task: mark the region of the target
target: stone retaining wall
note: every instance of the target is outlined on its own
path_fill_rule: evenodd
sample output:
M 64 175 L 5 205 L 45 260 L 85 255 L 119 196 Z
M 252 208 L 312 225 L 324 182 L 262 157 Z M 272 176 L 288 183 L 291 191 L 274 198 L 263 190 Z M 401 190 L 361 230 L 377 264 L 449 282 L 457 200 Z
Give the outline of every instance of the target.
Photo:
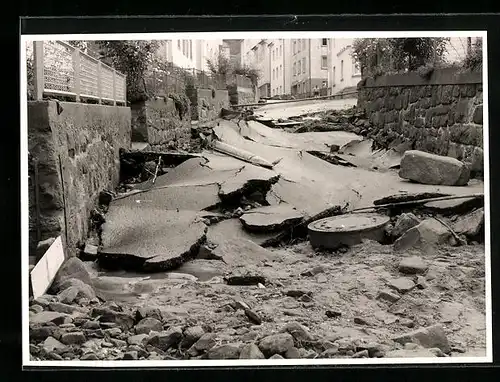
M 178 147 L 189 144 L 190 139 L 191 117 L 190 108 L 184 113 L 178 110 L 173 99 L 160 97 L 162 98 L 136 103 L 131 105 L 132 117 L 132 141 L 137 142 L 147 142 L 153 147 L 173 145 Z
M 461 73 L 452 68 L 435 70 L 426 78 L 417 73 L 411 73 L 363 79 L 358 86 L 358 107 L 364 110 L 372 126 L 370 135 L 379 147 L 398 147 L 402 150 L 415 149 L 456 158 L 470 164 L 473 174 L 483 176 L 483 123 L 482 74 L 478 72 Z
M 114 189 L 119 183 L 119 148 L 129 149 L 131 142 L 131 109 L 126 107 L 95 105 L 70 102 L 42 101 L 28 102 L 28 149 L 32 157 L 38 160 L 38 180 L 41 240 L 60 235 L 67 239 L 68 255 L 75 255 L 78 242 L 86 239 L 88 233 L 90 213 L 95 206 L 100 192 L 106 189 Z M 36 231 L 37 222 L 35 205 L 34 168 L 29 170 L 30 182 L 30 251 L 37 244 Z
M 191 102 L 191 119 L 200 121 L 201 122 L 205 122 L 215 120 L 219 115 L 222 108 L 229 108 L 229 96 L 227 90 L 217 89 L 193 89 L 192 94 L 187 94 Z
M 234 105 L 239 104 L 251 104 L 257 102 L 256 98 L 256 94 L 254 89 L 233 85 L 229 85 L 228 88 L 229 98 L 230 104 Z

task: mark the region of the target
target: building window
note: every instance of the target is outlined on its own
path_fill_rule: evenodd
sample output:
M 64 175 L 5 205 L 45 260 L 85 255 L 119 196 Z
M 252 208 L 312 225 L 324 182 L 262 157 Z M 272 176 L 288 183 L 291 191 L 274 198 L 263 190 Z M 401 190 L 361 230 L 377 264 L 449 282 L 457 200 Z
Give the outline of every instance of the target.
M 303 39 L 302 42 L 303 46 L 303 50 L 307 49 L 306 48 L 306 39 Z
M 275 53 L 273 49 L 272 54 L 272 59 L 275 60 Z
M 296 44 L 297 46 L 297 42 L 295 39 L 293 42 L 293 53 L 295 56 L 297 49 Z
M 192 40 L 189 40 L 189 56 L 191 60 L 193 56 L 192 51 Z
M 280 76 L 284 75 L 283 74 L 282 65 L 280 65 Z
M 327 46 L 328 44 L 328 39 L 324 38 L 322 40 L 322 46 Z
M 327 64 L 328 64 L 327 60 L 327 56 L 322 56 L 321 59 L 321 67 L 322 69 L 326 69 L 328 68 Z
M 333 66 L 333 72 L 332 85 L 335 86 L 336 80 L 336 68 L 337 67 Z
M 177 43 L 178 48 L 180 51 L 181 47 L 181 40 L 178 40 Z
M 345 61 L 341 60 L 341 66 L 340 81 L 343 81 L 344 79 L 344 62 Z
M 306 60 L 304 57 L 302 60 L 302 68 L 304 74 L 306 71 Z
M 282 87 L 280 84 L 279 91 L 281 95 L 282 93 Z
M 353 76 L 358 75 L 360 74 L 359 65 L 357 62 L 353 62 Z
M 279 54 L 281 58 L 282 55 L 282 45 L 280 45 L 279 50 Z
M 294 63 L 293 66 L 293 76 L 297 75 L 296 74 L 296 63 Z
M 301 62 L 300 60 L 296 63 L 298 64 L 297 71 L 300 75 L 301 71 Z

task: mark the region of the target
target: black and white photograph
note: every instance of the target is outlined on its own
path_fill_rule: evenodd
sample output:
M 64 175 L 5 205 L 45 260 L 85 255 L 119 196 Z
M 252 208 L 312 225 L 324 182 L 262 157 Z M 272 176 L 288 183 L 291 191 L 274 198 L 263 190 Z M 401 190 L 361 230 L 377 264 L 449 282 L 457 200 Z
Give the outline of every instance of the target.
M 163 367 L 273 365 L 322 365 L 492 363 L 487 58 L 485 31 L 395 32 L 267 32 L 21 35 L 21 106 L 23 366 L 100 367 Z

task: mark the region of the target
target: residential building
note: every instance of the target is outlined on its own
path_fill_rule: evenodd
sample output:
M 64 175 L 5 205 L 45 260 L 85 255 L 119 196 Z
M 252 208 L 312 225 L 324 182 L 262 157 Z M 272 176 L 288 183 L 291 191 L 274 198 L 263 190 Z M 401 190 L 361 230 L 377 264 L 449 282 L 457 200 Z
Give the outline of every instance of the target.
M 334 94 L 346 88 L 355 87 L 361 79 L 361 72 L 359 66 L 352 57 L 352 47 L 353 39 L 337 38 L 330 38 L 328 41 L 329 46 L 328 53 L 328 94 Z
M 270 70 L 271 75 L 270 78 L 270 96 L 291 94 L 291 75 L 292 71 L 290 58 L 291 56 L 291 39 L 275 39 L 269 40 Z
M 271 58 L 268 41 L 265 39 L 260 39 L 255 45 L 251 47 L 249 52 L 245 52 L 245 58 L 244 63 L 249 66 L 255 68 L 260 72 L 260 76 L 257 82 L 258 94 L 259 97 L 271 97 Z
M 184 40 L 164 40 L 160 42 L 160 46 L 156 54 L 160 58 L 172 63 L 180 67 L 188 69 L 208 70 L 206 58 L 215 59 L 219 53 L 222 45 L 222 40 L 220 39 L 209 40 L 191 39 L 186 39 Z
M 311 95 L 315 87 L 324 88 L 328 87 L 328 39 L 291 39 L 291 63 L 292 67 L 291 92 L 292 95 Z
M 242 45 L 243 39 L 224 39 L 223 42 L 224 48 L 233 66 L 237 67 L 242 66 L 243 62 L 242 51 Z

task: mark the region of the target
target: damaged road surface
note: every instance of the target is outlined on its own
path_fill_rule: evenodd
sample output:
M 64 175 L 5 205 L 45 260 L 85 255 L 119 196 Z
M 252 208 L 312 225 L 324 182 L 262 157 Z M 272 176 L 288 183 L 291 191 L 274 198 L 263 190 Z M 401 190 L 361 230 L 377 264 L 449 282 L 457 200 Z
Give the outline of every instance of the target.
M 65 280 L 57 295 L 43 296 L 30 304 L 30 353 L 33 359 L 126 360 L 157 360 L 442 357 L 486 356 L 484 209 L 483 183 L 475 178 L 463 186 L 421 183 L 423 164 L 413 171 L 412 182 L 398 175 L 402 155 L 395 150 L 374 150 L 371 140 L 343 130 L 293 133 L 251 120 L 238 120 L 239 113 L 234 113 L 234 119 L 215 121 L 205 135 L 215 139 L 228 154 L 214 150 L 207 137 L 202 152 L 190 157 L 180 155 L 174 168 L 166 166 L 158 176 L 138 184 L 122 186 L 132 191 L 108 199 L 93 247 L 96 261 L 69 266 L 58 277 Z M 266 105 L 258 111 L 274 120 L 312 111 L 300 102 L 292 107 Z M 311 108 L 320 111 L 330 102 L 320 101 Z M 142 172 L 136 161 L 131 165 L 136 173 Z M 147 157 L 151 171 L 155 162 Z M 268 169 L 258 163 L 272 164 Z
M 163 271 L 176 268 L 189 259 L 195 257 L 201 245 L 206 239 L 207 226 L 199 218 L 199 214 L 193 211 L 162 210 L 157 208 L 138 206 L 125 206 L 111 206 L 107 215 L 107 220 L 103 227 L 102 240 L 102 248 L 99 259 L 100 263 L 106 268 L 124 268 L 140 270 L 151 272 Z

